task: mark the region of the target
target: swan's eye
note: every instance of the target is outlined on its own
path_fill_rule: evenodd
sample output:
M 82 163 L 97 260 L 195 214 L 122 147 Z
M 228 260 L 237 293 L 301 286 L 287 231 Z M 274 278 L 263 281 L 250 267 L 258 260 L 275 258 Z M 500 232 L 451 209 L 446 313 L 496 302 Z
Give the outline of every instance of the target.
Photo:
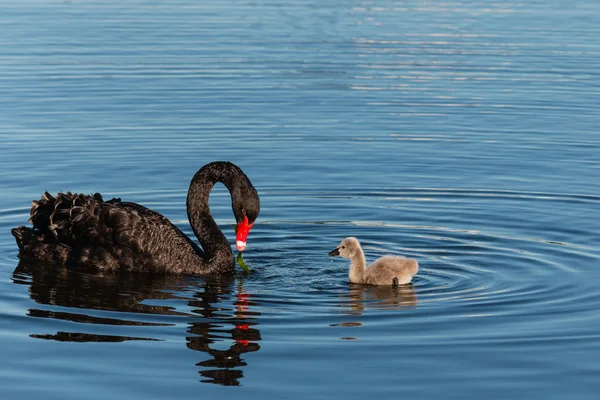
M 345 249 L 345 246 L 340 247 L 343 249 Z

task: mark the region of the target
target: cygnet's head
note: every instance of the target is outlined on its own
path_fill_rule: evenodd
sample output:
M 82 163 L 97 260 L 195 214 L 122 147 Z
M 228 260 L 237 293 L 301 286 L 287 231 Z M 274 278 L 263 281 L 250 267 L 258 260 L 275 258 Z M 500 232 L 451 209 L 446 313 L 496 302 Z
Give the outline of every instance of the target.
M 344 239 L 336 249 L 329 252 L 329 256 L 336 256 L 338 255 L 344 258 L 353 258 L 360 248 L 360 245 L 357 239 L 353 237 L 349 237 Z

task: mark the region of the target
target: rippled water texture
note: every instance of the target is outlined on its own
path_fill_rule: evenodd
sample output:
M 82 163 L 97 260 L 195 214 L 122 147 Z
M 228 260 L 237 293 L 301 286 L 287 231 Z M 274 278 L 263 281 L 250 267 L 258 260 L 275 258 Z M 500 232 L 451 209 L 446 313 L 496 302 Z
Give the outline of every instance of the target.
M 600 238 L 600 139 L 597 131 L 600 124 L 600 3 L 589 0 L 577 2 L 390 1 L 248 2 L 141 2 L 127 1 L 37 1 L 4 5 L 0 18 L 0 168 L 0 398 L 17 399 L 290 398 L 487 398 L 595 399 L 600 391 Z M 44 191 L 98 192 L 147 205 L 165 215 L 190 235 L 184 198 L 191 177 L 201 165 L 214 160 L 232 160 L 247 172 L 261 195 L 262 212 L 249 238 L 245 260 L 255 271 L 250 276 L 239 271 L 232 280 L 195 277 L 98 276 L 19 262 L 10 228 L 27 223 L 29 203 Z M 348 262 L 326 256 L 343 238 L 352 235 L 361 239 L 369 262 L 388 253 L 418 258 L 421 269 L 410 286 L 368 287 L 347 284 Z M 220 185 L 210 198 L 214 217 L 233 241 L 229 193 Z

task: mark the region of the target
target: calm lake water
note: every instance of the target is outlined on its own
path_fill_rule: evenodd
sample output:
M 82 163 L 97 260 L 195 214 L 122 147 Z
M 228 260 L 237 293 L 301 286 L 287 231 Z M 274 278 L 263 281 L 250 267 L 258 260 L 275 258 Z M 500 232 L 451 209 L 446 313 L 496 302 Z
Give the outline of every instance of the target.
M 0 391 L 2 399 L 93 399 L 386 398 L 493 398 L 596 399 L 600 390 L 600 135 L 600 2 L 594 1 L 355 1 L 198 2 L 74 1 L 4 3 L 0 18 L 0 313 Z M 199 167 L 213 160 L 231 160 L 243 168 L 260 192 L 263 211 L 250 235 L 245 260 L 256 272 L 229 279 L 136 276 L 102 277 L 75 272 L 59 273 L 20 263 L 10 228 L 27 223 L 29 204 L 44 191 L 67 190 L 118 197 L 157 209 L 191 235 L 184 206 L 189 181 Z M 347 235 L 360 237 L 369 261 L 388 253 L 418 258 L 422 269 L 410 286 L 395 289 L 349 285 L 347 261 L 326 256 Z M 219 185 L 210 199 L 215 218 L 233 243 L 233 220 L 227 190 Z

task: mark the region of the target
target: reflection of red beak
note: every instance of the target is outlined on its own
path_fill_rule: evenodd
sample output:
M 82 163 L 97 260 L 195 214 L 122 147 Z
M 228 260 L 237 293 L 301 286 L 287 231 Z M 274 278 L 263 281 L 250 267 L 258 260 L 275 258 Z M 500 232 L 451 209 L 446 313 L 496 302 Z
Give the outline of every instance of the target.
M 253 226 L 254 224 L 248 225 L 248 219 L 245 214 L 243 221 L 238 223 L 237 227 L 236 240 L 236 246 L 237 250 L 241 252 L 246 249 L 246 242 L 249 231 Z

